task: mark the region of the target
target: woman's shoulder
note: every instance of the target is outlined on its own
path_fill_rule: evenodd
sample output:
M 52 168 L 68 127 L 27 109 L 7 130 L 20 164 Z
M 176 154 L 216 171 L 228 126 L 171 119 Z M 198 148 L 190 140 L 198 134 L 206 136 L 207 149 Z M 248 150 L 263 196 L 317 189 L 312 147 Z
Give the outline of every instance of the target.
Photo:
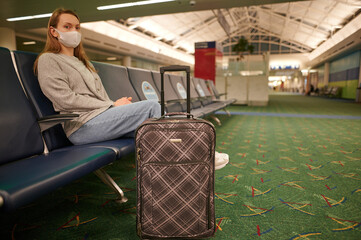
M 46 60 L 53 59 L 57 59 L 59 54 L 55 53 L 47 52 L 43 53 L 39 56 L 39 59 Z
M 56 55 L 60 55 L 55 53 L 45 52 L 47 53 L 42 53 L 39 57 L 39 64 L 44 64 L 53 63 L 55 60 L 55 62 L 59 62 L 59 57 Z
M 63 66 L 62 60 L 59 56 L 59 54 L 47 52 L 46 53 L 42 53 L 39 57 L 38 62 L 38 71 L 44 70 L 44 69 L 48 69 L 61 68 L 62 64 Z M 45 70 L 47 71 L 49 70 Z

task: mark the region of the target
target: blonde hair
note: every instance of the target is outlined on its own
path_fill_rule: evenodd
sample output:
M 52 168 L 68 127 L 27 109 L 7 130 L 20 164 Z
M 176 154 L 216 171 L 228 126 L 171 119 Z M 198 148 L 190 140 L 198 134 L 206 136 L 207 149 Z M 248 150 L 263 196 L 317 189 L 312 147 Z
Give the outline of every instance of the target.
M 40 56 L 44 53 L 59 53 L 61 50 L 61 46 L 58 40 L 51 33 L 51 27 L 56 28 L 58 24 L 60 16 L 63 14 L 70 14 L 74 16 L 80 21 L 80 20 L 76 13 L 71 10 L 62 8 L 57 8 L 52 14 L 52 15 L 49 20 L 47 30 L 47 38 L 45 46 L 43 50 L 39 55 L 35 61 L 34 64 L 34 73 L 37 74 L 38 60 Z M 83 47 L 82 42 L 80 42 L 80 43 L 74 50 L 74 56 L 84 63 L 85 66 L 91 71 L 96 72 L 96 71 L 92 65 L 90 64 Z

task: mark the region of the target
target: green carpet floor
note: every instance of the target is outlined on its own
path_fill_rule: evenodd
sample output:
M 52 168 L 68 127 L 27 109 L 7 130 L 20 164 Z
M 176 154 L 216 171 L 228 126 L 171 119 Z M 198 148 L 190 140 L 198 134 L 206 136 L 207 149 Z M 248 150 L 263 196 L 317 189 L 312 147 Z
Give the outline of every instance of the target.
M 235 106 L 228 107 L 229 111 L 249 112 L 258 112 L 277 113 L 300 114 L 312 114 L 335 115 L 340 115 L 361 116 L 361 104 L 356 104 L 348 100 L 343 100 L 326 98 L 316 97 L 306 97 L 302 95 L 270 95 L 270 100 L 268 106 L 264 107 Z
M 222 126 L 217 126 L 217 151 L 229 153 L 231 162 L 223 169 L 216 171 L 216 214 L 217 230 L 214 239 L 361 239 L 361 120 L 234 115 L 218 115 L 222 122 Z M 137 239 L 135 228 L 135 173 L 134 154 L 107 167 L 107 171 L 126 192 L 129 202 L 119 205 L 112 201 L 114 194 L 93 175 L 89 175 L 46 196 L 29 205 L 9 214 L 0 214 L 0 239 Z M 240 106 L 232 106 L 229 110 L 241 112 L 249 111 L 281 113 L 343 115 L 361 116 L 361 105 L 313 97 L 295 96 L 270 96 L 270 106 L 261 108 Z

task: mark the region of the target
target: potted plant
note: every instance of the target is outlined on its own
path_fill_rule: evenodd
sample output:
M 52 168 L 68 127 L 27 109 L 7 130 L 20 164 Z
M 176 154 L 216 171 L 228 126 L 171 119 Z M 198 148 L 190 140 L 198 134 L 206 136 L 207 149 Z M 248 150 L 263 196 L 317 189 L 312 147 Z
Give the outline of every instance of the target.
M 241 60 L 245 57 L 242 55 L 246 52 L 250 52 L 248 53 L 252 54 L 254 50 L 254 46 L 250 44 L 249 44 L 248 40 L 243 37 L 241 37 L 236 45 L 233 46 L 232 51 L 236 52 L 240 56 L 240 60 Z

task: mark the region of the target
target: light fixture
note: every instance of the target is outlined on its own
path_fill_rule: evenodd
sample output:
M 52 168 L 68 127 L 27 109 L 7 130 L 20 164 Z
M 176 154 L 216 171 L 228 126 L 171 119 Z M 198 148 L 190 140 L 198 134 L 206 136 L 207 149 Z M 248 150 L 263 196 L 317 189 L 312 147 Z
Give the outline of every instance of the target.
M 151 49 L 151 50 L 156 53 L 160 53 L 161 51 L 161 49 L 160 48 L 156 46 L 152 46 Z
M 17 17 L 5 19 L 8 21 L 18 21 L 29 20 L 33 19 L 44 18 L 51 17 L 52 13 L 45 13 L 47 14 L 42 14 L 27 16 Z
M 342 25 L 336 25 L 331 27 L 334 29 L 341 29 L 342 27 Z
M 263 75 L 263 71 L 239 71 L 240 75 L 243 76 L 252 76 Z
M 104 35 L 113 39 L 145 49 L 146 49 L 152 52 L 158 52 L 159 56 L 164 57 L 168 57 L 174 59 L 175 61 L 179 61 L 183 62 L 182 64 L 194 65 L 194 56 L 185 53 L 185 52 L 177 50 L 166 44 L 160 41 L 156 41 L 153 37 L 148 36 L 144 36 L 136 31 L 132 31 L 127 27 L 114 21 L 102 21 L 98 22 L 82 23 L 81 26 L 82 29 L 86 29 Z
M 28 42 L 23 42 L 23 45 L 33 45 L 37 43 L 34 41 L 26 41 Z
M 281 80 L 282 77 L 280 76 L 270 76 L 269 75 L 268 80 L 272 82 L 274 81 L 278 81 Z
M 139 26 L 135 24 L 128 27 L 130 29 L 134 29 L 138 27 Z
M 146 1 L 131 2 L 118 4 L 102 6 L 97 7 L 98 10 L 106 10 L 118 8 L 123 8 L 137 6 L 153 4 L 160 3 L 175 1 L 176 0 L 144 0 Z
M 114 61 L 118 59 L 115 57 L 107 57 L 106 60 L 109 61 Z

